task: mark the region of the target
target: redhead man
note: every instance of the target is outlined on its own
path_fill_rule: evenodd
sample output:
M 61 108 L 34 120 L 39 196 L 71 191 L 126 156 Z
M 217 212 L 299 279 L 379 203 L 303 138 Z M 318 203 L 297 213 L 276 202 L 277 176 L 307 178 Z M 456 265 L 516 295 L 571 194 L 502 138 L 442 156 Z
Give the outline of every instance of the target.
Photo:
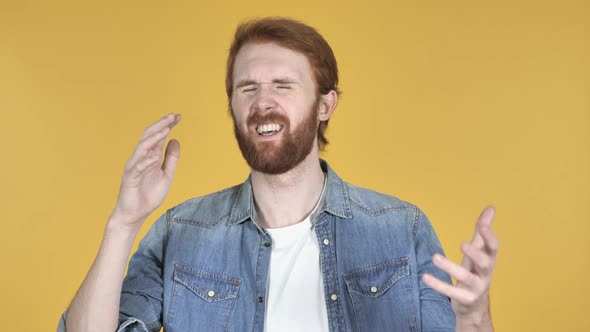
M 201 197 L 191 199 L 171 208 L 154 223 L 130 261 L 126 277 L 124 272 L 133 242 L 143 222 L 164 200 L 169 190 L 180 153 L 179 141 L 170 140 L 162 157 L 165 142 L 173 127 L 180 122 L 180 114 L 169 114 L 145 129 L 138 145 L 126 166 L 117 203 L 106 225 L 104 238 L 95 261 L 60 324 L 59 331 L 116 331 L 264 331 L 492 331 L 488 294 L 498 246 L 490 227 L 494 214 L 493 207 L 486 208 L 479 218 L 472 241 L 461 246 L 464 258 L 460 265 L 446 259 L 433 228 L 424 213 L 414 205 L 390 196 L 352 185 L 342 180 L 318 153 L 327 143 L 325 130 L 337 104 L 339 92 L 337 63 L 330 46 L 315 29 L 294 20 L 279 18 L 265 18 L 244 23 L 237 28 L 228 59 L 226 87 L 237 143 L 252 172 L 244 183 Z

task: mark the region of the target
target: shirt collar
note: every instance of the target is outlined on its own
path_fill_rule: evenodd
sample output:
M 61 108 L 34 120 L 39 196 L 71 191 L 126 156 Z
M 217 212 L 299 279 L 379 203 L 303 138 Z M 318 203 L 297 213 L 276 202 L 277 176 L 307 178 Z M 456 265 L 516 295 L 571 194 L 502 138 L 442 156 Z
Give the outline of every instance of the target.
M 346 185 L 331 168 L 325 160 L 319 159 L 322 170 L 327 174 L 327 181 L 324 196 L 317 211 L 318 216 L 321 212 L 326 212 L 342 218 L 352 218 L 352 213 L 351 209 L 348 189 Z M 250 175 L 245 182 L 241 185 L 238 193 L 233 203 L 229 218 L 229 225 L 239 224 L 249 219 L 258 225 L 258 222 L 254 205 L 251 177 Z

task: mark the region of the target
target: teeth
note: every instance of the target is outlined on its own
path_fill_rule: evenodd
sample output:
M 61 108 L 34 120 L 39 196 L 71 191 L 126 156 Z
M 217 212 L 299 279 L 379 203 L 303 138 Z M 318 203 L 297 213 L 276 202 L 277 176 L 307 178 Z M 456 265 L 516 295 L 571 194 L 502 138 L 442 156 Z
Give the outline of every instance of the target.
M 279 131 L 281 130 L 283 126 L 278 124 L 267 124 L 265 125 L 261 125 L 256 128 L 256 129 L 259 134 L 263 134 L 275 131 Z

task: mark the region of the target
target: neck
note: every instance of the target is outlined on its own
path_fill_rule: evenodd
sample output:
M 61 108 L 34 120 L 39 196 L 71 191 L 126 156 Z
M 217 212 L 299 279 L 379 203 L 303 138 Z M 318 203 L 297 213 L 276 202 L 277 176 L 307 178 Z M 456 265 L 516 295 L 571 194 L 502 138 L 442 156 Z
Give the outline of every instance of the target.
M 304 220 L 312 211 L 320 197 L 324 182 L 324 175 L 319 163 L 319 155 L 316 145 L 309 155 L 296 167 L 285 173 L 277 175 L 271 175 L 252 170 L 251 175 L 253 191 L 257 213 L 260 225 L 264 228 L 279 228 L 295 224 Z

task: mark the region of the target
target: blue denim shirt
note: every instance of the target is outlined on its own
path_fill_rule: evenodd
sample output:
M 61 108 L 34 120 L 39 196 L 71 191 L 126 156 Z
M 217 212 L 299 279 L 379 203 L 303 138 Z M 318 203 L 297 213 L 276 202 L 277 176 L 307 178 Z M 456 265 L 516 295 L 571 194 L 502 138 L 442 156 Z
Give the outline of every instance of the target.
M 244 183 L 203 197 L 191 199 L 170 209 L 155 222 L 132 257 L 123 284 L 120 306 L 120 331 L 159 331 L 161 327 L 170 332 L 197 331 L 263 331 L 272 239 L 258 223 L 253 201 L 251 182 L 249 177 Z M 421 276 L 427 272 L 450 283 L 450 277 L 433 265 L 431 258 L 434 253 L 444 253 L 428 219 L 418 207 L 393 197 L 343 182 L 324 161 L 319 161 L 327 176 L 326 192 L 318 210 L 312 219 L 320 248 L 320 259 L 330 331 L 455 331 L 455 317 L 448 298 L 437 293 L 422 282 Z M 57 331 L 65 331 L 65 312 Z

